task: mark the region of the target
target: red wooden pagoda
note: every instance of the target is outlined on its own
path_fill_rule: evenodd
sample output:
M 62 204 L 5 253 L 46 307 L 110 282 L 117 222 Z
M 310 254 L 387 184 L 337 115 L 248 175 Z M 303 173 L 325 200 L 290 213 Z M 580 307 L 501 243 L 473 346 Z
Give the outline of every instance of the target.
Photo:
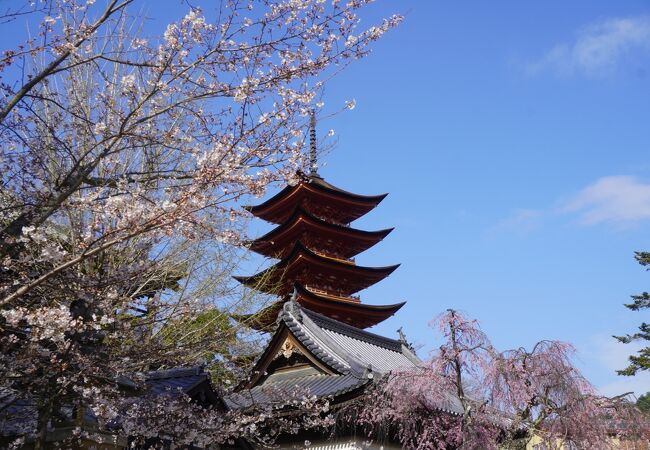
M 235 278 L 245 285 L 263 292 L 280 296 L 280 301 L 253 315 L 245 316 L 247 323 L 256 329 L 269 330 L 275 322 L 282 304 L 294 295 L 296 301 L 308 309 L 358 328 L 366 328 L 374 325 L 393 315 L 404 303 L 381 306 L 368 305 L 361 302 L 356 293 L 378 282 L 394 271 L 399 265 L 383 267 L 367 267 L 357 265 L 353 258 L 380 241 L 393 230 L 365 231 L 353 228 L 349 224 L 373 209 L 384 199 L 386 195 L 366 196 L 351 193 L 338 188 L 325 181 L 316 171 L 314 121 L 312 117 L 311 140 L 311 152 L 312 166 L 310 175 L 300 174 L 298 183 L 287 187 L 262 204 L 245 208 L 255 216 L 278 225 L 273 230 L 250 243 L 250 249 L 264 256 L 281 259 L 276 264 L 252 276 L 239 276 Z

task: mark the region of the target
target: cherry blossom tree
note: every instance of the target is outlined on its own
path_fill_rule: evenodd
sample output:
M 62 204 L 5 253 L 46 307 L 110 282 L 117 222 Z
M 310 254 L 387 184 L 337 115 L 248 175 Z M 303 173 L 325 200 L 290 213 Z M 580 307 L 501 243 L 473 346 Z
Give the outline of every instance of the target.
M 623 397 L 611 399 L 601 396 L 572 363 L 573 349 L 569 344 L 553 341 L 541 341 L 530 350 L 522 348 L 503 352 L 497 351 L 475 321 L 469 320 L 457 311 L 449 310 L 434 321 L 433 326 L 443 334 L 444 342 L 421 367 L 414 370 L 394 372 L 375 390 L 369 394 L 372 399 L 355 405 L 358 422 L 372 432 L 387 423 L 405 447 L 438 449 L 459 448 L 476 449 L 523 448 L 533 436 L 548 449 L 576 448 L 585 449 L 615 448 L 616 439 L 646 441 L 650 438 L 650 420 Z
M 38 403 L 37 447 L 42 447 L 46 432 L 63 407 L 88 408 L 108 420 L 127 406 L 115 379 L 170 365 L 193 363 L 207 355 L 223 354 L 232 330 L 215 326 L 224 316 L 211 313 L 232 292 L 223 280 L 230 269 L 229 245 L 243 242 L 240 198 L 261 195 L 272 181 L 292 179 L 305 162 L 301 151 L 310 109 L 319 108 L 324 82 L 348 63 L 369 53 L 369 45 L 402 20 L 398 15 L 360 31 L 358 14 L 371 0 L 328 1 L 318 0 L 224 0 L 208 15 L 190 5 L 185 16 L 167 26 L 160 35 L 146 35 L 137 0 L 44 0 L 21 3 L 3 16 L 2 24 L 16 17 L 28 17 L 35 30 L 24 41 L 0 56 L 0 363 L 1 387 Z M 132 432 L 146 429 L 141 420 Z

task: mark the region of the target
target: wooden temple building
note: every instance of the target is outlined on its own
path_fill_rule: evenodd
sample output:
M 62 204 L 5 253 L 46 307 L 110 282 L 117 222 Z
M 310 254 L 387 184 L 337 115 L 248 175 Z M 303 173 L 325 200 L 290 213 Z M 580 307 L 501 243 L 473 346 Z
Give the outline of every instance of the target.
M 417 366 L 421 363 L 401 332 L 399 339 L 390 339 L 364 330 L 389 318 L 403 306 L 404 302 L 387 305 L 374 305 L 361 302 L 358 292 L 380 281 L 392 273 L 398 266 L 369 267 L 357 265 L 354 258 L 386 237 L 392 230 L 365 231 L 352 227 L 352 222 L 375 208 L 387 195 L 360 195 L 343 190 L 325 181 L 317 171 L 314 123 L 312 116 L 311 139 L 311 170 L 309 174 L 299 174 L 299 182 L 286 187 L 262 204 L 245 208 L 255 216 L 278 226 L 251 242 L 250 249 L 264 256 L 280 260 L 267 269 L 250 276 L 234 277 L 248 287 L 279 296 L 278 300 L 270 306 L 254 314 L 236 317 L 256 329 L 272 332 L 272 337 L 252 369 L 249 376 L 226 401 L 231 408 L 244 408 L 255 402 L 265 402 L 276 392 L 300 392 L 330 399 L 334 404 L 348 401 L 363 393 L 366 388 L 392 370 Z M 326 440 L 311 439 L 310 450 L 360 448 L 365 438 L 348 431 Z M 280 444 L 282 448 L 305 448 L 305 435 L 297 435 Z M 463 412 L 459 404 L 450 398 L 449 404 L 440 408 L 453 413 Z M 379 442 L 375 448 L 392 448 L 391 442 Z

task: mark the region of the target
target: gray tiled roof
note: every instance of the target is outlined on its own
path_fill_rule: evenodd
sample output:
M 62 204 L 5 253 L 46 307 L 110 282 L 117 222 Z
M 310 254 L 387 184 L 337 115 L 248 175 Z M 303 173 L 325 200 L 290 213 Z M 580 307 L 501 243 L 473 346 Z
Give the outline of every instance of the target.
M 11 390 L 0 387 L 0 436 L 8 436 L 22 434 L 29 432 L 36 427 L 36 409 L 34 403 L 28 400 L 17 398 Z
M 208 380 L 208 374 L 200 367 L 191 367 L 148 372 L 145 376 L 146 389 L 140 392 L 144 395 L 149 394 L 158 395 L 169 394 L 174 395 L 187 394 L 196 386 Z M 0 436 L 10 436 L 28 433 L 34 431 L 36 424 L 36 407 L 31 399 L 16 398 L 15 392 L 9 389 L 0 387 Z M 124 377 L 120 377 L 120 385 L 126 387 L 137 387 L 137 384 Z M 96 423 L 96 417 L 87 409 L 85 419 L 87 423 Z
M 14 436 L 32 433 L 36 430 L 37 424 L 37 409 L 36 405 L 32 399 L 28 399 L 16 397 L 12 391 L 2 388 L 0 388 L 0 421 L 0 436 Z M 98 422 L 96 417 L 91 411 L 87 410 L 84 413 L 84 419 L 86 423 L 92 424 Z M 61 412 L 72 421 L 72 409 L 68 408 Z
M 407 356 L 402 353 L 391 350 L 360 340 L 354 338 L 347 335 L 338 333 L 331 330 L 324 329 L 324 333 L 331 338 L 359 362 L 375 371 L 379 372 L 383 374 L 396 369 L 415 367 L 413 361 Z
M 191 389 L 198 384 L 208 380 L 208 374 L 200 367 L 192 367 L 190 368 L 178 368 L 166 370 L 153 371 L 146 374 L 146 384 L 152 394 L 157 395 L 169 392 L 187 393 Z
M 328 337 L 344 350 L 349 358 L 362 365 L 382 374 L 398 369 L 411 368 L 418 366 L 421 362 L 414 353 L 405 345 L 399 341 L 387 338 L 350 326 L 314 312 L 302 309 L 306 315 L 321 329 L 322 333 Z
M 251 389 L 232 394 L 225 399 L 229 408 L 237 409 L 251 406 L 256 403 L 264 403 L 273 402 L 284 403 L 291 399 L 299 399 L 304 396 L 310 396 L 325 397 L 344 394 L 360 387 L 368 383 L 370 379 L 350 374 L 346 375 L 331 375 L 320 374 L 292 378 L 288 378 L 256 386 Z
M 271 393 L 281 395 L 282 390 L 296 395 L 339 396 L 362 386 L 394 369 L 417 367 L 421 362 L 413 352 L 402 342 L 380 336 L 351 326 L 308 310 L 294 301 L 287 301 L 278 315 L 279 323 L 275 336 L 279 336 L 285 328 L 315 357 L 333 371 L 334 375 L 322 374 L 305 376 L 304 371 L 289 372 L 281 377 L 270 376 L 249 389 L 244 389 L 227 397 L 226 402 L 231 409 L 249 406 L 253 403 L 273 401 Z M 260 357 L 253 370 L 261 372 L 266 370 L 260 365 L 274 349 L 270 345 Z
M 280 316 L 294 334 L 305 346 L 311 350 L 310 346 L 317 347 L 320 353 L 315 355 L 326 362 L 332 360 L 337 362 L 346 369 L 339 373 L 354 373 L 358 376 L 362 376 L 367 370 L 383 374 L 395 369 L 414 367 L 419 365 L 420 361 L 410 349 L 399 341 L 387 338 L 362 330 L 308 310 L 293 302 L 287 302 Z

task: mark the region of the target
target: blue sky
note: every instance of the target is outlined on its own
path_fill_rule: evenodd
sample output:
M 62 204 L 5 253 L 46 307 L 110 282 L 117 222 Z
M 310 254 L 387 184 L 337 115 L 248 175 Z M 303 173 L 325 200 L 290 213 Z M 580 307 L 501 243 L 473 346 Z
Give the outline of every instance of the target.
M 360 265 L 403 264 L 391 277 L 361 293 L 363 302 L 380 304 L 409 301 L 398 314 L 373 330 L 391 337 L 401 325 L 424 356 L 440 342 L 427 323 L 446 308 L 456 308 L 477 319 L 500 349 L 531 345 L 544 338 L 571 342 L 577 347 L 577 362 L 592 382 L 606 394 L 650 391 L 650 374 L 628 378 L 616 376 L 615 369 L 624 367 L 632 347 L 616 343 L 610 336 L 634 331 L 647 314 L 631 312 L 622 306 L 632 294 L 650 288 L 650 275 L 632 259 L 634 250 L 650 249 L 650 160 L 648 156 L 650 133 L 650 3 L 646 1 L 517 2 L 440 2 L 408 0 L 396 2 L 380 0 L 364 16 L 362 28 L 394 13 L 405 14 L 406 21 L 374 46 L 373 54 L 344 70 L 327 88 L 319 135 L 335 130 L 332 150 L 322 157 L 320 173 L 335 185 L 363 194 L 391 193 L 378 208 L 355 224 L 363 229 L 397 228 L 386 240 L 356 259 Z M 152 29 L 184 14 L 184 10 L 171 0 L 167 9 L 147 9 Z M 356 99 L 356 109 L 327 117 L 351 99 Z M 270 228 L 256 220 L 250 227 L 254 235 Z M 251 264 L 258 268 L 265 263 L 259 258 Z M 248 264 L 239 272 L 252 273 Z
M 410 339 L 423 346 L 422 355 L 439 342 L 426 323 L 445 308 L 457 308 L 478 319 L 500 349 L 531 345 L 542 338 L 572 342 L 578 349 L 577 362 L 594 384 L 607 394 L 650 391 L 650 376 L 618 377 L 613 370 L 623 367 L 632 347 L 618 344 L 609 336 L 633 331 L 648 313 L 632 312 L 621 306 L 633 294 L 650 288 L 650 275 L 632 259 L 634 250 L 650 249 L 650 161 L 648 156 L 650 132 L 650 3 L 639 1 L 617 2 L 499 2 L 443 2 L 407 1 L 378 3 L 372 12 L 373 18 L 399 11 L 407 16 L 403 25 L 376 45 L 373 55 L 349 68 L 329 86 L 325 101 L 333 110 L 352 97 L 358 106 L 319 125 L 336 130 L 338 142 L 320 171 L 330 182 L 362 194 L 391 193 L 379 207 L 356 224 L 370 230 L 394 225 L 397 229 L 383 242 L 356 259 L 363 265 L 403 264 L 390 278 L 360 294 L 366 303 L 409 301 L 400 313 L 374 330 L 390 336 L 403 324 Z
M 361 293 L 363 302 L 380 304 L 409 301 L 398 314 L 373 330 L 393 338 L 401 325 L 423 356 L 440 342 L 426 324 L 446 308 L 456 308 L 477 319 L 499 349 L 530 345 L 543 338 L 572 342 L 578 348 L 577 362 L 588 377 L 606 394 L 650 391 L 650 373 L 626 379 L 615 374 L 633 348 L 615 343 L 611 335 L 633 332 L 648 312 L 631 312 L 622 306 L 631 294 L 650 289 L 650 275 L 632 259 L 634 250 L 650 250 L 650 122 L 650 1 L 443 2 L 404 0 L 399 2 L 384 0 L 372 6 L 361 25 L 368 26 L 393 13 L 405 14 L 405 22 L 375 45 L 372 56 L 353 64 L 331 82 L 326 92 L 324 116 L 341 108 L 347 99 L 356 99 L 356 108 L 319 121 L 319 135 L 335 129 L 334 148 L 321 158 L 321 174 L 334 185 L 363 194 L 391 193 L 379 207 L 354 225 L 363 229 L 397 228 L 386 240 L 357 258 L 360 265 L 403 264 L 391 277 Z M 164 9 L 154 2 L 143 2 L 151 30 L 185 14 L 180 2 L 168 0 Z M 251 228 L 261 232 L 265 227 L 256 222 Z

